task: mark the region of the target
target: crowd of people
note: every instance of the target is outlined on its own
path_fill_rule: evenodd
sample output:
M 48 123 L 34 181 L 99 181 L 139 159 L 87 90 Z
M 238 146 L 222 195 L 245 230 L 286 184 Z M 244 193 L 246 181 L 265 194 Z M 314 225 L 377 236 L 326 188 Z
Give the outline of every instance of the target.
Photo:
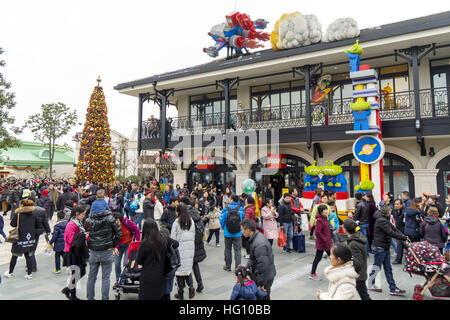
M 439 204 L 438 195 L 426 194 L 411 200 L 407 191 L 398 200 L 390 193 L 386 192 L 382 201 L 377 206 L 371 194 L 356 193 L 356 208 L 344 222 L 338 218 L 335 193 L 318 188 L 311 208 L 304 208 L 301 202 L 299 189 L 293 188 L 276 202 L 272 192 L 266 192 L 260 200 L 246 194 L 236 195 L 228 187 L 221 193 L 212 185 L 204 187 L 199 183 L 192 191 L 185 185 L 162 185 L 151 179 L 141 186 L 134 183 L 117 183 L 113 185 L 79 184 L 65 180 L 24 180 L 2 181 L 0 187 L 3 215 L 11 214 L 11 226 L 18 229 L 18 240 L 13 242 L 9 269 L 3 275 L 12 279 L 18 258 L 24 254 L 27 270 L 25 278 L 31 280 L 37 266 L 35 253 L 41 234 L 55 253 L 55 274 L 60 274 L 64 266 L 72 276 L 72 282 L 61 291 L 69 299 L 77 301 L 76 284 L 87 272 L 87 300 L 95 300 L 95 286 L 100 265 L 102 269 L 101 286 L 101 300 L 110 299 L 110 277 L 114 266 L 115 283 L 113 288 L 125 284 L 127 279 L 123 272 L 127 264 L 127 253 L 132 243 L 140 242 L 136 261 L 140 270 L 139 287 L 139 299 L 170 300 L 173 290 L 175 299 L 183 300 L 185 288 L 190 299 L 205 289 L 200 266 L 207 257 L 206 247 L 215 237 L 215 247 L 221 247 L 220 230 L 223 230 L 224 261 L 223 270 L 236 274 L 236 284 L 230 290 L 232 300 L 270 299 L 272 285 L 277 275 L 272 247 L 282 230 L 286 237 L 283 253 L 290 254 L 293 250 L 293 235 L 308 231 L 302 218 L 306 214 L 311 241 L 315 240 L 316 252 L 308 279 L 315 281 L 322 279 L 315 271 L 323 258 L 329 258 L 330 266 L 325 269 L 325 276 L 330 282 L 328 292 L 316 291 L 319 299 L 371 300 L 368 291 L 381 292 L 375 285 L 376 274 L 383 266 L 391 295 L 404 295 L 405 291 L 398 288 L 394 281 L 390 259 L 390 246 L 394 247 L 396 254 L 395 264 L 401 264 L 405 248 L 404 241 L 415 242 L 424 239 L 444 252 L 449 249 L 447 225 L 449 221 L 450 195 L 443 206 Z M 375 257 L 369 275 L 367 259 L 371 253 Z M 52 231 L 49 224 L 56 212 L 56 222 Z M 176 267 L 170 262 L 177 252 Z M 341 225 L 345 235 L 338 234 Z M 1 224 L 1 234 L 6 238 Z

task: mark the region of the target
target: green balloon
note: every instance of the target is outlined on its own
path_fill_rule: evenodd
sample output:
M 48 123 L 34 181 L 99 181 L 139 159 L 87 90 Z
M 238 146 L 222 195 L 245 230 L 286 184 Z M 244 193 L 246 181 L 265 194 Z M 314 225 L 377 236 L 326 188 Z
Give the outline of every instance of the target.
M 248 194 L 249 195 L 253 193 L 254 192 L 256 188 L 256 184 L 254 180 L 250 179 L 246 179 L 243 183 L 243 189 L 244 193 Z

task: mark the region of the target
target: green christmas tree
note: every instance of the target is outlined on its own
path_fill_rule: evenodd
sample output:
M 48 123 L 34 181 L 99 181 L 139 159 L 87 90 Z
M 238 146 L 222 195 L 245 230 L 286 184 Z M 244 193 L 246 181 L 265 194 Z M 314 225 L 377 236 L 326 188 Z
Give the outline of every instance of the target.
M 94 89 L 90 99 L 89 106 L 87 110 L 86 119 L 81 140 L 81 146 L 78 164 L 75 173 L 77 182 L 86 182 L 86 181 L 105 184 L 113 182 L 114 178 L 114 165 L 111 146 L 110 128 L 108 120 L 107 111 L 103 89 L 100 85 L 101 80 L 99 76 L 97 80 L 98 84 Z

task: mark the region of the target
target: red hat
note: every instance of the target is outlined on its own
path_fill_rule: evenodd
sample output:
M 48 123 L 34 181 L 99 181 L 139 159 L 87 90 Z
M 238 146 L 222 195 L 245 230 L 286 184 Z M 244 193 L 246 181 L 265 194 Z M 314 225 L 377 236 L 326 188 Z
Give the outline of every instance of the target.
M 149 190 L 145 192 L 144 195 L 145 196 L 146 196 L 151 193 L 153 193 Z
M 42 192 L 42 196 L 44 196 L 48 195 L 48 190 L 45 190 Z

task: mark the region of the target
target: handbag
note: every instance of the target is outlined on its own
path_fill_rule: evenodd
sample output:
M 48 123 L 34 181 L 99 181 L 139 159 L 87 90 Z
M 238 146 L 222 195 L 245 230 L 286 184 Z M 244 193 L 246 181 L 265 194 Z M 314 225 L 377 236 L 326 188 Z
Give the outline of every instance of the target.
M 20 213 L 18 213 L 17 216 L 17 227 L 9 231 L 9 234 L 5 240 L 7 242 L 15 244 L 19 239 L 19 223 Z
M 167 274 L 175 272 L 181 265 L 181 260 L 180 255 L 178 249 L 173 248 L 173 246 L 169 244 L 167 245 L 166 254 L 165 272 L 166 276 Z

